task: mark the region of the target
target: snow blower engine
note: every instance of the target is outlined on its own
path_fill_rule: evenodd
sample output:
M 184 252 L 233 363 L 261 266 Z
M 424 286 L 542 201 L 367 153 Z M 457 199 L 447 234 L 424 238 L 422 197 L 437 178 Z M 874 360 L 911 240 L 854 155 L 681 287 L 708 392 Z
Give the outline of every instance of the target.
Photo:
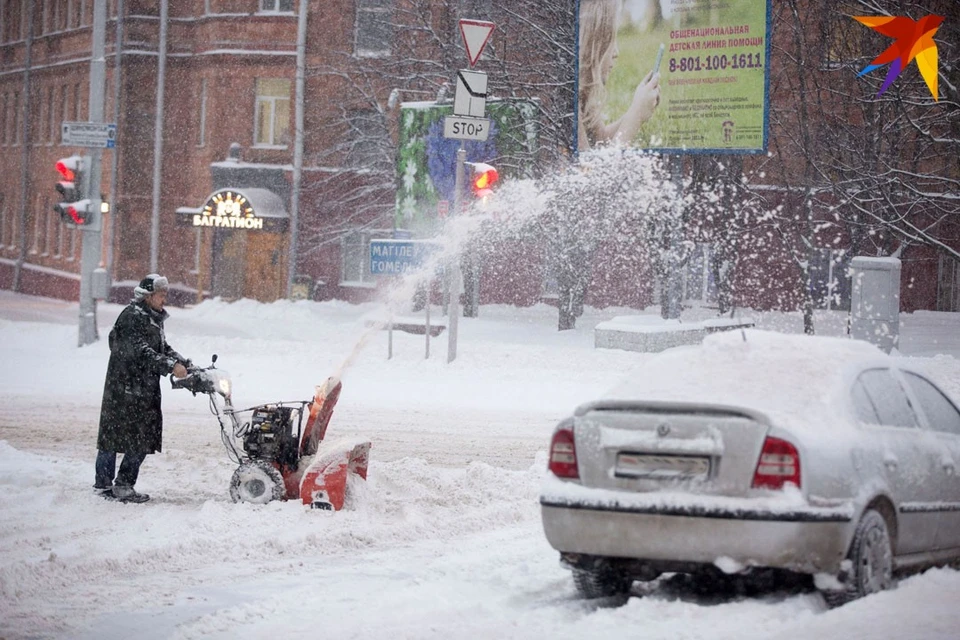
M 310 400 L 276 402 L 236 410 L 232 403 L 230 375 L 214 367 L 218 356 L 214 355 L 211 367 L 191 369 L 185 378 L 172 380 L 172 387 L 209 395 L 211 411 L 217 418 L 221 428 L 221 438 L 230 456 L 239 465 L 230 482 L 230 496 L 236 502 L 264 503 L 274 500 L 299 499 L 313 508 L 339 510 L 343 507 L 351 478 L 366 479 L 370 445 L 369 440 L 343 439 L 332 442 L 325 441 L 326 430 L 343 386 L 337 377 L 329 377 L 325 383 L 316 387 L 314 398 Z M 241 420 L 247 413 L 250 420 Z M 240 441 L 241 452 L 236 445 Z

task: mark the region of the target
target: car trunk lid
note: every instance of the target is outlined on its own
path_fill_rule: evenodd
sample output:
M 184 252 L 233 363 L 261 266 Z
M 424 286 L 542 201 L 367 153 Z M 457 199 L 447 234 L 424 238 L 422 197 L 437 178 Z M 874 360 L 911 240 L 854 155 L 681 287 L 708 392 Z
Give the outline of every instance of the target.
M 764 415 L 746 410 L 709 405 L 639 404 L 621 402 L 600 402 L 581 408 L 576 417 L 575 439 L 581 482 L 586 487 L 641 492 L 680 488 L 700 494 L 738 497 L 747 495 L 751 487 L 759 455 L 770 426 Z

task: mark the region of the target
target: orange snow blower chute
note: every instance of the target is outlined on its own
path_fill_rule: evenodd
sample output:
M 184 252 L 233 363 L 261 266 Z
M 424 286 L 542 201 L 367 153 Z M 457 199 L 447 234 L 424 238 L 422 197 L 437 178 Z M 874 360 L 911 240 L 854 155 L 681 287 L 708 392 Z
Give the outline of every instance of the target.
M 172 381 L 174 388 L 184 388 L 192 392 L 223 396 L 223 407 L 211 400 L 211 408 L 220 423 L 222 439 L 228 451 L 239 465 L 231 480 L 230 495 L 234 501 L 262 504 L 275 500 L 300 499 L 302 503 L 318 509 L 340 510 L 345 504 L 351 476 L 366 480 L 371 442 L 357 438 L 346 438 L 334 441 L 326 441 L 327 429 L 342 388 L 340 379 L 334 375 L 317 387 L 313 400 L 271 403 L 240 410 L 232 406 L 230 377 L 213 365 L 204 369 L 193 368 L 187 377 Z M 241 422 L 237 417 L 248 412 L 252 413 L 249 421 Z M 234 444 L 235 439 L 242 441 L 242 453 Z
M 338 378 L 332 376 L 322 385 L 317 386 L 300 443 L 300 461 L 297 472 L 285 477 L 288 499 L 299 497 L 303 503 L 315 508 L 340 510 L 344 504 L 349 474 L 355 474 L 365 480 L 367 476 L 370 442 L 356 439 L 342 439 L 332 442 L 325 442 L 326 431 L 334 408 L 339 398 L 342 384 Z

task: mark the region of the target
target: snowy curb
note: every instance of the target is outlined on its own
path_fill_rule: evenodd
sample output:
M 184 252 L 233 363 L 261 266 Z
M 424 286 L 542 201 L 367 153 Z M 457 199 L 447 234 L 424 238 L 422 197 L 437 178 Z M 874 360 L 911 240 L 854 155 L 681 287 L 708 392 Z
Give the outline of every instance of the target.
M 682 323 L 678 320 L 669 320 L 649 315 L 636 316 L 616 316 L 611 320 L 598 324 L 595 328 L 595 348 L 606 348 L 645 352 L 658 352 L 677 346 L 699 344 L 709 333 L 754 327 L 753 319 L 713 318 L 698 322 Z

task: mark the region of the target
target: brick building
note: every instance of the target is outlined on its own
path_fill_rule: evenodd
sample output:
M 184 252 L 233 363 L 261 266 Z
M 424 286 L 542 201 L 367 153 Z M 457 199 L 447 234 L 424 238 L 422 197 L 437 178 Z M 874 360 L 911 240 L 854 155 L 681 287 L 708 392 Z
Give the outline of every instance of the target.
M 285 296 L 290 281 L 296 294 L 318 299 L 368 300 L 377 286 L 363 267 L 369 234 L 393 229 L 398 102 L 435 99 L 466 61 L 457 30 L 458 17 L 489 19 L 498 24 L 492 46 L 477 67 L 488 72 L 499 94 L 538 100 L 545 112 L 562 114 L 553 127 L 540 130 L 544 161 L 563 154 L 573 126 L 567 109 L 556 106 L 572 104 L 573 65 L 569 47 L 542 37 L 543 31 L 555 31 L 557 42 L 572 34 L 574 1 L 497 3 L 486 0 L 307 0 L 304 95 L 297 96 L 298 1 L 292 0 L 187 0 L 170 2 L 163 22 L 161 0 L 108 0 L 106 120 L 118 124 L 117 149 L 104 152 L 102 193 L 112 210 L 104 216 L 102 257 L 113 281 L 111 300 L 125 301 L 134 282 L 151 268 L 151 226 L 159 224 L 158 269 L 173 282 L 174 303 L 190 303 L 206 296 L 247 297 L 267 301 Z M 5 171 L 0 172 L 0 288 L 76 300 L 79 288 L 80 232 L 63 225 L 53 210 L 56 159 L 83 150 L 60 146 L 60 121 L 87 120 L 93 0 L 3 0 L 0 15 L 0 146 Z M 506 265 L 489 265 L 481 287 L 483 302 L 533 303 L 551 294 L 538 251 L 517 246 L 503 253 Z M 917 261 L 905 267 L 905 308 L 960 310 L 960 268 L 928 249 L 917 249 Z M 234 191 L 266 222 L 262 228 L 238 230 L 192 225 L 205 207 L 236 206 Z M 596 304 L 649 304 L 653 288 L 610 277 L 587 301 Z M 693 263 L 688 281 L 691 298 L 709 294 L 703 269 Z M 793 277 L 787 255 L 754 260 L 764 268 Z M 304 128 L 302 157 L 296 154 L 296 100 L 303 99 Z M 765 307 L 798 304 L 796 298 L 773 297 L 740 301 Z M 294 215 L 298 232 L 293 274 L 289 273 Z M 156 117 L 162 67 L 163 118 Z M 159 174 L 159 200 L 154 202 L 154 175 Z

